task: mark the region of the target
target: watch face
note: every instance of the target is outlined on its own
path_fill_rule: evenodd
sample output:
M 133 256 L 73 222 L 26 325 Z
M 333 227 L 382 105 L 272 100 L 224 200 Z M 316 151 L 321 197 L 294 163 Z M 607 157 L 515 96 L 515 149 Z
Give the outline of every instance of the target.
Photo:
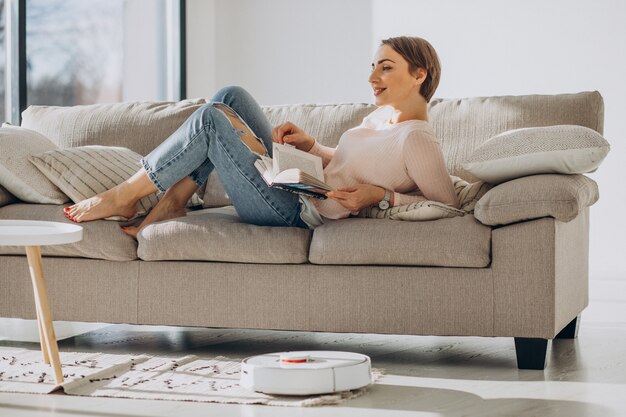
M 378 203 L 378 207 L 382 210 L 388 209 L 389 207 L 389 202 L 385 200 L 383 200 Z

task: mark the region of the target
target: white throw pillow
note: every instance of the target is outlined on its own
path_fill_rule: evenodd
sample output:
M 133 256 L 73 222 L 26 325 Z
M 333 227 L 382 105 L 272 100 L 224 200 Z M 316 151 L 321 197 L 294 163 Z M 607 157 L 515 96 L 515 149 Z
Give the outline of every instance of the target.
M 593 130 L 582 126 L 570 125 L 558 125 L 554 126 L 527 128 L 507 131 L 493 137 L 480 146 L 463 165 L 464 169 L 479 178 L 492 184 L 496 184 L 513 179 L 530 175 L 558 173 L 563 174 L 578 174 L 592 172 L 598 167 L 609 151 L 610 145 L 600 134 Z
M 360 211 L 357 217 L 411 221 L 427 221 L 466 215 L 464 211 L 451 207 L 439 202 L 438 201 L 420 201 L 406 205 L 393 207 L 388 209 L 382 210 L 374 206 L 366 208 Z
M 466 215 L 465 214 L 473 213 L 475 206 L 482 196 L 486 194 L 492 186 L 482 181 L 470 183 L 458 177 L 450 176 L 452 182 L 460 204 L 460 210 L 437 201 L 428 200 L 411 203 L 407 205 L 391 207 L 388 209 L 382 210 L 375 206 L 368 207 L 360 211 L 357 217 L 411 221 L 427 221 Z
M 16 197 L 24 202 L 46 204 L 62 204 L 69 201 L 68 197 L 28 161 L 31 155 L 59 148 L 48 139 L 35 131 L 19 127 L 6 125 L 0 128 L 0 184 Z
M 92 145 L 80 147 L 54 150 L 31 156 L 30 161 L 47 177 L 70 197 L 75 203 L 96 195 L 110 189 L 128 179 L 141 168 L 141 155 L 127 148 Z M 159 200 L 162 194 L 151 194 L 141 199 L 138 203 L 138 211 L 133 218 L 139 217 L 146 214 Z M 193 206 L 202 205 L 202 201 L 195 193 L 188 205 Z M 107 218 L 107 220 L 128 220 L 119 216 Z

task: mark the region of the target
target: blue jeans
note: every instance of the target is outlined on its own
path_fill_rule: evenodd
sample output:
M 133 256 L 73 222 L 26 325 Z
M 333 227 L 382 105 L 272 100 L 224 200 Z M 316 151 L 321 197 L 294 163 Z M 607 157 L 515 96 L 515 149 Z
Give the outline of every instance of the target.
M 200 186 L 205 182 L 212 171 L 216 169 L 224 187 L 242 222 L 259 225 L 309 228 L 300 218 L 301 205 L 298 195 L 268 187 L 253 164 L 258 157 L 240 138 L 240 132 L 236 130 L 224 112 L 216 107 L 214 103 L 222 103 L 233 109 L 261 141 L 271 157 L 272 149 L 271 126 L 258 104 L 248 92 L 240 87 L 225 87 L 216 93 L 212 100 L 198 109 L 168 138 L 142 160 L 143 166 L 152 182 L 160 191 L 164 191 L 185 177 L 189 177 Z

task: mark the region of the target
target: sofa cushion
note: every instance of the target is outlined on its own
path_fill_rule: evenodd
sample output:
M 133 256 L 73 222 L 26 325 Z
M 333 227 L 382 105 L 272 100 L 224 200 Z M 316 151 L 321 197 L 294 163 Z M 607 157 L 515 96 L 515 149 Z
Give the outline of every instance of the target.
M 68 197 L 51 182 L 29 162 L 29 157 L 34 154 L 51 150 L 57 149 L 57 146 L 44 136 L 32 130 L 13 126 L 3 126 L 0 130 L 0 184 L 22 201 L 44 204 L 62 204 L 69 201 Z
M 429 104 L 429 119 L 437 137 L 440 141 L 449 173 L 470 182 L 475 182 L 481 179 L 464 169 L 462 165 L 476 149 L 492 137 L 508 130 L 531 127 L 558 125 L 577 125 L 586 127 L 602 133 L 604 108 L 602 96 L 596 91 L 573 94 L 482 97 L 456 99 L 432 99 Z M 318 139 L 323 145 L 336 146 L 339 138 L 344 131 L 359 124 L 364 116 L 377 108 L 372 104 L 344 104 L 342 105 L 293 105 L 264 107 L 264 112 L 273 125 L 290 120 Z M 207 188 L 208 194 L 204 205 L 218 204 L 225 194 L 218 184 Z
M 135 240 L 121 231 L 118 223 L 99 220 L 79 224 L 83 227 L 83 240 L 75 243 L 62 245 L 42 246 L 42 254 L 50 256 L 75 257 L 89 258 L 116 261 L 128 261 L 137 259 L 137 245 Z M 16 203 L 0 208 L 0 220 L 36 220 L 55 221 L 63 223 L 72 223 L 65 216 L 61 205 L 45 205 Z M 0 246 L 0 255 L 12 254 L 25 255 L 24 248 L 19 246 Z
M 209 176 L 204 185 L 200 188 L 198 192 L 203 202 L 203 208 L 210 208 L 227 206 L 232 205 L 228 195 L 225 191 L 218 174 L 215 169 Z
M 463 169 L 462 164 L 479 146 L 495 135 L 508 130 L 527 127 L 570 124 L 584 126 L 602 133 L 603 125 L 603 98 L 597 91 L 572 94 L 483 97 L 456 99 L 433 99 L 429 104 L 429 120 L 441 144 L 449 172 L 473 183 L 479 179 Z M 22 126 L 42 133 L 62 148 L 89 145 L 125 146 L 144 156 L 177 129 L 191 113 L 205 103 L 205 98 L 178 102 L 140 102 L 86 105 L 67 107 L 43 106 L 31 106 L 23 112 Z M 262 109 L 273 125 L 289 120 L 302 127 L 325 145 L 335 146 L 341 134 L 346 130 L 359 124 L 362 118 L 377 107 L 370 104 L 342 104 L 338 105 L 301 105 L 267 106 Z M 216 205 L 228 203 L 225 194 L 219 185 L 208 187 L 204 205 Z M 217 177 L 211 182 L 217 184 Z
M 323 145 L 335 147 L 338 143 L 339 139 L 344 132 L 360 124 L 363 118 L 376 109 L 376 105 L 355 103 L 353 104 L 304 104 L 268 106 L 262 108 L 272 127 L 288 121 L 297 125 Z
M 221 208 L 207 209 L 190 212 L 184 217 L 156 223 L 144 227 L 138 235 L 138 255 L 140 259 L 148 261 L 171 260 L 185 260 L 280 264 L 298 264 L 307 262 L 311 230 L 301 228 L 267 227 L 241 223 L 233 206 L 228 206 Z
M 580 174 L 595 171 L 609 152 L 610 145 L 600 134 L 593 130 L 582 126 L 568 125 L 558 125 L 542 127 L 517 129 L 504 132 L 491 138 L 477 149 L 463 165 L 464 169 L 485 181 L 494 184 L 530 175 L 559 173 L 564 174 Z
M 490 263 L 491 228 L 480 223 L 471 215 L 420 222 L 400 222 L 388 220 L 352 218 L 328 222 L 314 230 L 309 256 L 310 263 L 318 264 L 336 264 L 353 265 L 357 264 L 465 267 L 483 268 Z
M 492 137 L 502 132 L 520 128 L 559 125 L 578 125 L 593 129 L 602 135 L 604 107 L 602 96 L 596 91 L 571 94 L 482 97 L 455 99 L 433 99 L 429 104 L 429 119 L 437 137 L 440 141 L 449 172 L 470 182 L 478 181 L 477 177 L 463 169 L 462 165 L 476 149 Z
M 475 208 L 475 217 L 482 223 L 488 225 L 503 225 L 521 221 L 550 216 L 562 222 L 568 222 L 576 218 L 583 209 L 595 203 L 599 197 L 597 184 L 591 179 L 582 175 L 571 175 L 545 174 L 525 177 L 502 183 L 487 192 L 478 202 Z
M 194 99 L 177 102 L 131 102 L 68 106 L 43 106 L 37 105 L 29 106 L 22 114 L 22 126 L 36 131 L 51 139 L 59 147 L 66 148 L 90 145 L 117 146 L 126 147 L 142 155 L 146 155 L 173 133 L 197 109 L 208 101 L 204 99 Z

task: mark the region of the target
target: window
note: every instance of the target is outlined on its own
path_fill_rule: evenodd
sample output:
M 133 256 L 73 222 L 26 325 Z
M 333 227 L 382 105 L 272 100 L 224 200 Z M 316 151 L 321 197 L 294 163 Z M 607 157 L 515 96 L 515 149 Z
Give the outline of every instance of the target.
M 26 11 L 27 104 L 66 105 L 122 101 L 122 77 L 124 14 L 124 0 L 26 0 Z
M 12 16 L 22 16 L 11 20 L 13 27 L 21 28 L 21 37 L 25 42 L 19 41 L 13 29 L 8 39 L 11 56 L 18 50 L 22 55 L 21 64 L 7 65 L 14 81 L 10 85 L 12 91 L 19 90 L 21 95 L 11 93 L 6 102 L 2 96 L 2 107 L 10 102 L 13 109 L 9 118 L 19 124 L 19 113 L 16 101 L 22 110 L 28 105 L 69 105 L 140 100 L 175 100 L 184 98 L 184 0 L 0 0 L 0 9 L 4 16 L 9 10 Z M 5 29 L 3 24 L 0 28 L 0 39 L 4 42 Z M 0 60 L 0 71 L 4 71 L 5 53 Z M 4 94 L 7 86 L 4 77 L 0 93 Z M 18 73 L 25 82 L 17 83 L 15 77 Z

